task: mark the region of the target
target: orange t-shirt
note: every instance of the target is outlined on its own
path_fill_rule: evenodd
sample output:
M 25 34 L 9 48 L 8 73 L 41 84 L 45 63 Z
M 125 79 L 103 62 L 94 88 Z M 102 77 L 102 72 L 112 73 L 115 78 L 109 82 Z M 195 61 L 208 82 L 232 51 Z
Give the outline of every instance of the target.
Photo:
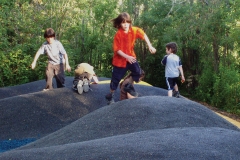
M 127 61 L 124 57 L 121 56 L 116 52 L 120 50 L 126 54 L 131 56 L 136 57 L 136 55 L 134 51 L 134 46 L 136 39 L 144 39 L 144 34 L 145 34 L 143 30 L 137 27 L 130 27 L 128 33 L 124 33 L 124 31 L 122 28 L 118 29 L 118 30 L 114 37 L 113 47 L 114 53 L 112 63 L 114 66 L 121 67 L 126 67 Z

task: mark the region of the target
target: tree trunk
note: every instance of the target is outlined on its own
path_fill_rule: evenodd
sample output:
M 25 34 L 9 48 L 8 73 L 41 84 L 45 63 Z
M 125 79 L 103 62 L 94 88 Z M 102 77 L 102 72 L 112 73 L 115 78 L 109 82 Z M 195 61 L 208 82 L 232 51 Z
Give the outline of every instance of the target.
M 215 36 L 213 36 L 213 42 L 212 46 L 213 48 L 214 62 L 214 69 L 215 73 L 218 73 L 219 68 L 218 70 L 219 64 L 219 57 L 218 44 Z

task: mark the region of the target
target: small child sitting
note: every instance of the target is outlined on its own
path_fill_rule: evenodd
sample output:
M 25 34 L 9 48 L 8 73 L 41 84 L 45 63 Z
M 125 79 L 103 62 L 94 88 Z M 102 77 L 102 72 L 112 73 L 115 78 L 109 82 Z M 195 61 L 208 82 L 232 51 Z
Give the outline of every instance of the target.
M 90 87 L 90 84 L 93 78 L 94 84 L 96 84 L 98 83 L 98 79 L 93 69 L 95 68 L 87 63 L 80 63 L 76 68 L 74 72 L 75 72 L 75 77 L 73 81 L 73 89 L 78 91 L 79 94 L 82 94 L 84 90 L 84 92 L 88 92 Z

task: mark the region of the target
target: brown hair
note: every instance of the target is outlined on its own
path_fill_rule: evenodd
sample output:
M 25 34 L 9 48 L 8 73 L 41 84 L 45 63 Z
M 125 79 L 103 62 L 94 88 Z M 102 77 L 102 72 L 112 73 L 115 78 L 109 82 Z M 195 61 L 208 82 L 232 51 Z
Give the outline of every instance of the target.
M 118 29 L 121 27 L 121 23 L 123 22 L 127 22 L 130 23 L 131 26 L 132 22 L 130 15 L 126 12 L 124 12 L 120 14 L 119 13 L 118 17 L 112 20 L 113 24 L 114 27 Z
M 177 52 L 177 44 L 174 42 L 169 42 L 171 43 L 167 43 L 166 46 L 166 47 L 169 51 L 170 48 L 175 55 Z
M 53 29 L 52 28 L 48 28 L 45 30 L 44 37 L 45 38 L 55 37 L 55 33 Z

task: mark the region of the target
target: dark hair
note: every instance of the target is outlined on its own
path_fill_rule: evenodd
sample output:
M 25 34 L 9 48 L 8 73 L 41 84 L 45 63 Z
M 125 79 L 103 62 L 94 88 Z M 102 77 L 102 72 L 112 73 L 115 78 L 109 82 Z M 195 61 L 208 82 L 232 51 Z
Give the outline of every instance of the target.
M 44 37 L 45 38 L 55 37 L 55 33 L 53 29 L 52 28 L 48 28 L 45 30 Z
M 169 42 L 171 43 L 167 43 L 166 46 L 166 47 L 169 51 L 170 48 L 175 55 L 177 52 L 177 44 L 174 42 Z
M 112 20 L 113 24 L 114 27 L 118 29 L 121 27 L 121 23 L 123 22 L 127 22 L 130 23 L 131 26 L 132 21 L 130 15 L 126 12 L 124 12 L 120 14 L 119 13 L 118 17 Z

